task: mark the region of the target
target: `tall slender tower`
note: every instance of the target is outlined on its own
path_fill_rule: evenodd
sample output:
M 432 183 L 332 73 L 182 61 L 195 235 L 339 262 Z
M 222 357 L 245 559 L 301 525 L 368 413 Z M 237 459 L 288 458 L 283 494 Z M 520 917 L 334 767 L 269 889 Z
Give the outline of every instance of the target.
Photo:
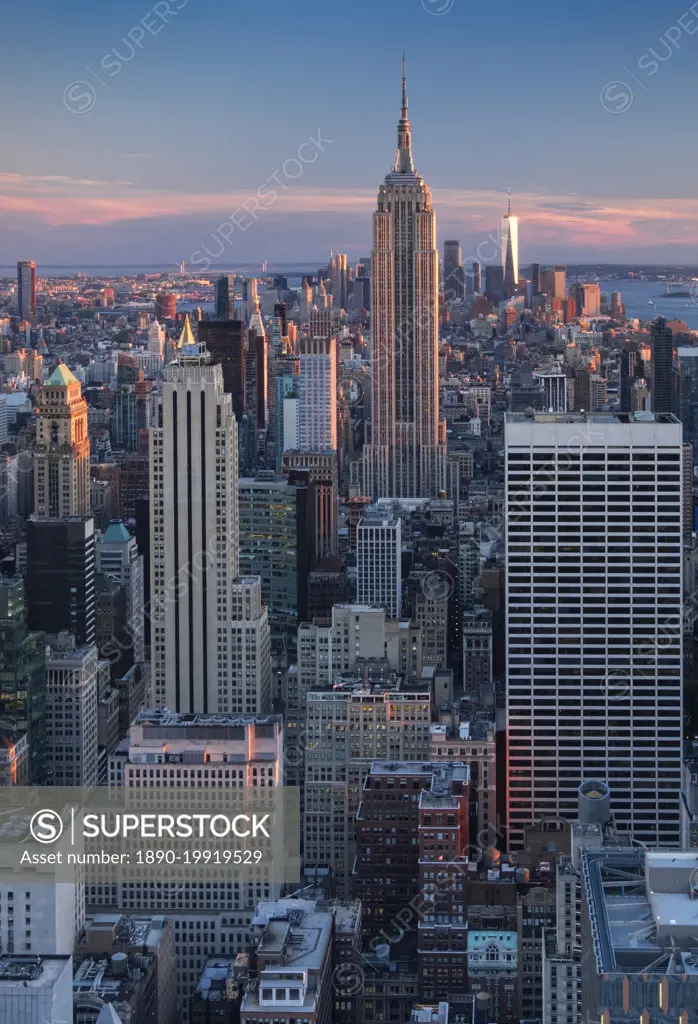
M 232 585 L 238 570 L 237 431 L 231 396 L 224 392 L 222 367 L 211 364 L 205 348 L 196 343 L 187 318 L 178 346 L 177 359 L 165 369 L 162 397 L 150 435 L 151 553 L 151 607 L 153 682 L 155 703 L 179 712 L 230 712 L 236 709 L 233 667 L 238 651 L 232 647 Z
M 63 518 L 70 516 L 89 516 L 91 503 L 89 467 L 90 455 L 87 415 L 87 404 L 82 395 L 80 383 L 64 364 L 59 363 L 40 392 L 36 424 L 35 470 L 35 514 L 40 517 Z
M 370 443 L 364 447 L 364 492 L 375 497 L 407 497 L 436 495 L 445 488 L 446 425 L 439 420 L 438 359 L 438 304 L 439 272 L 435 216 L 428 187 L 414 169 L 406 85 L 405 65 L 403 57 L 402 106 L 398 129 L 398 146 L 394 167 L 379 189 L 377 209 L 373 219 L 372 290 L 372 417 Z
M 20 318 L 24 319 L 34 316 L 36 312 L 36 265 L 34 261 L 19 261 L 17 265 L 17 307 Z
M 501 236 L 501 248 L 502 266 L 504 273 L 505 291 L 508 297 L 513 293 L 519 281 L 519 241 L 518 236 L 519 218 L 511 213 L 511 193 L 509 189 L 508 209 L 506 216 L 502 219 Z

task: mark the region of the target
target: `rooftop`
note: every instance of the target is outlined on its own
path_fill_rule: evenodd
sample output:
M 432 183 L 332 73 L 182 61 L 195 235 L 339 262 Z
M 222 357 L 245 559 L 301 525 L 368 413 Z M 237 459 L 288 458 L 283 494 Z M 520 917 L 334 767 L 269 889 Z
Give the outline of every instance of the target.
M 593 948 L 598 974 L 642 975 L 646 973 L 691 975 L 698 983 L 698 903 L 694 872 L 698 866 L 698 852 L 648 851 L 637 848 L 605 848 L 582 851 L 582 872 L 592 924 Z

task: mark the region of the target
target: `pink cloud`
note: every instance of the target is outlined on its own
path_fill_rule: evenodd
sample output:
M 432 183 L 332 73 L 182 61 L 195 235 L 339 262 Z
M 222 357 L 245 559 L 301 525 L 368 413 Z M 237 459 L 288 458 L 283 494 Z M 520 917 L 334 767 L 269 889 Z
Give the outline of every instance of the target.
M 190 194 L 141 189 L 124 180 L 101 181 L 60 176 L 26 176 L 0 173 L 0 212 L 52 226 L 107 225 L 123 221 L 199 215 L 211 231 L 241 208 L 256 195 L 257 188 L 224 194 Z M 521 218 L 527 241 L 585 243 L 600 246 L 655 243 L 698 244 L 698 199 L 638 199 L 587 197 L 538 191 L 515 196 L 515 211 Z M 317 189 L 312 191 L 297 185 L 280 192 L 276 201 L 264 200 L 259 215 L 327 213 L 368 217 L 375 206 L 376 189 Z M 470 232 L 476 219 L 485 238 L 497 223 L 505 207 L 505 196 L 492 190 L 438 189 L 431 194 L 439 218 L 455 225 L 460 219 Z

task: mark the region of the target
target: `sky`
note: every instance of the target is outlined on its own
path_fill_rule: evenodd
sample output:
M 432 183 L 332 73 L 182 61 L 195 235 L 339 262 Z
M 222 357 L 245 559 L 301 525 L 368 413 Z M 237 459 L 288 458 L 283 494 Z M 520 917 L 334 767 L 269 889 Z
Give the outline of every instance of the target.
M 520 215 L 521 261 L 698 263 L 698 141 L 694 117 L 698 67 L 698 5 L 654 0 L 587 0 L 580 5 L 552 0 L 478 2 L 471 0 L 166 0 L 96 4 L 87 0 L 34 0 L 4 5 L 0 26 L 0 265 L 31 257 L 44 264 L 81 265 L 186 263 L 204 268 L 268 259 L 272 263 L 322 260 L 331 249 L 357 259 L 371 250 L 371 218 L 378 186 L 393 163 L 400 98 L 400 61 L 405 50 L 415 161 L 432 192 L 440 238 L 459 237 L 465 259 L 489 260 L 511 186 L 514 212 Z

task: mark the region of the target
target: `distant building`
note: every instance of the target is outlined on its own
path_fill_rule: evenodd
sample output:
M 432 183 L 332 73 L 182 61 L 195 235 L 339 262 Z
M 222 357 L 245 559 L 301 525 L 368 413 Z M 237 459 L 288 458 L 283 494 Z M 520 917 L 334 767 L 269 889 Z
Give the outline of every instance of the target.
M 20 319 L 31 319 L 36 313 L 36 265 L 34 261 L 19 261 L 17 265 L 17 308 Z
M 652 359 L 652 408 L 655 413 L 670 413 L 674 411 L 675 405 L 675 383 L 673 365 L 673 352 L 674 346 L 673 333 L 664 318 L 658 317 L 652 322 L 651 331 Z
M 155 298 L 155 317 L 161 324 L 168 320 L 175 321 L 177 313 L 177 302 L 176 295 L 171 293 L 158 293 Z

